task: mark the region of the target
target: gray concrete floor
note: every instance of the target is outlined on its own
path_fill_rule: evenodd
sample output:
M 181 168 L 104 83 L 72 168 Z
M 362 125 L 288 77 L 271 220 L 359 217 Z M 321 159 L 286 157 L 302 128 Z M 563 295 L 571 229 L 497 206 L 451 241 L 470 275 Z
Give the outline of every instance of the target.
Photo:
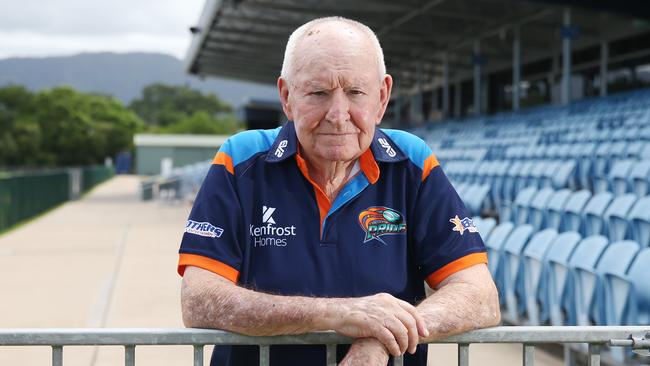
M 83 327 L 175 328 L 183 326 L 180 314 L 180 278 L 176 273 L 177 250 L 186 218 L 191 207 L 188 203 L 170 204 L 158 202 L 142 202 L 138 199 L 139 177 L 119 176 L 99 186 L 81 200 L 67 203 L 47 214 L 0 237 L 0 328 Z M 63 363 L 67 366 L 98 366 L 123 365 L 123 350 L 119 347 L 65 347 Z M 473 345 L 470 349 L 470 365 L 521 365 L 521 345 Z M 171 347 L 144 346 L 136 348 L 137 365 L 192 365 L 192 347 Z M 49 347 L 0 347 L 0 365 L 50 365 Z M 456 365 L 456 345 L 431 345 L 428 365 Z M 562 362 L 539 350 L 536 354 L 536 365 L 560 366 Z M 205 353 L 208 361 L 211 350 L 208 346 Z

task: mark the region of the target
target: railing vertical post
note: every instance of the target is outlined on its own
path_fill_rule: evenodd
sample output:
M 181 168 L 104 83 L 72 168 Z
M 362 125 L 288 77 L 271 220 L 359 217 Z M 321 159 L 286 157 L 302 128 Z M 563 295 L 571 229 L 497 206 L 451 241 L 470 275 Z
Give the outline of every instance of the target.
M 524 344 L 523 355 L 523 366 L 533 366 L 534 364 L 534 355 L 535 347 L 532 345 Z
M 203 366 L 204 345 L 194 345 L 193 349 L 194 351 L 194 366 Z
M 459 344 L 458 347 L 458 366 L 469 366 L 469 344 Z
M 270 366 L 270 346 L 266 345 L 267 346 L 261 345 L 260 346 L 260 352 L 259 350 L 260 360 L 259 365 L 262 366 Z
M 125 345 L 125 366 L 135 366 L 135 345 Z
M 63 366 L 63 347 L 61 346 L 52 346 L 52 365 L 55 366 Z
M 332 344 L 328 344 L 326 347 L 326 362 L 327 366 L 336 366 L 336 345 Z
M 564 365 L 567 366 L 572 366 L 576 363 L 575 362 L 573 351 L 570 344 L 565 344 L 564 347 Z
M 398 357 L 394 357 L 393 364 L 393 366 L 403 366 L 403 356 L 396 356 Z
M 591 366 L 600 366 L 600 345 L 596 344 L 589 344 L 588 349 L 589 354 L 588 359 L 588 365 Z

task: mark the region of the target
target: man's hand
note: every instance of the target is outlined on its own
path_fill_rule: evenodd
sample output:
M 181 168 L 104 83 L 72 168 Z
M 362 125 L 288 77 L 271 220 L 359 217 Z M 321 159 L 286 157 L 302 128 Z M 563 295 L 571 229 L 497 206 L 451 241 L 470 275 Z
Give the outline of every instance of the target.
M 389 356 L 388 352 L 381 342 L 374 338 L 359 338 L 353 342 L 353 343 L 345 357 L 339 365 L 342 366 L 386 366 L 389 360 Z
M 397 356 L 401 355 L 408 350 L 411 354 L 415 352 L 420 336 L 427 337 L 428 333 L 427 324 L 415 307 L 388 294 L 383 293 L 376 295 L 358 298 L 333 299 L 323 319 L 325 323 L 322 327 L 326 329 L 332 329 L 341 334 L 355 338 L 376 338 L 392 355 Z

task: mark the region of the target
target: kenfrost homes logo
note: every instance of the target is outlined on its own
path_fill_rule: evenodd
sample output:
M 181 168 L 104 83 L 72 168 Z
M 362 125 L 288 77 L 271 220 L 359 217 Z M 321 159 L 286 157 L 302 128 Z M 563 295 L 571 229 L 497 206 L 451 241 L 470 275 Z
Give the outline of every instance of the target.
M 404 216 L 396 210 L 382 206 L 376 206 L 374 207 L 370 207 L 363 211 L 359 215 L 359 223 L 361 227 L 365 232 L 364 243 L 374 239 L 387 246 L 387 243 L 380 237 L 384 235 L 399 234 L 405 232 L 407 228 Z
M 455 215 L 455 217 L 449 220 L 454 226 L 452 230 L 459 232 L 461 236 L 466 231 L 470 233 L 477 233 L 478 231 L 472 219 L 467 217 L 460 219 L 458 215 Z
M 274 153 L 275 156 L 279 158 L 282 157 L 285 151 L 284 149 L 288 144 L 288 140 L 281 140 L 277 148 Z
M 188 233 L 206 237 L 219 238 L 223 233 L 223 229 L 215 226 L 207 222 L 199 222 L 191 220 L 188 220 L 184 231 Z
M 253 247 L 275 246 L 282 247 L 287 245 L 287 237 L 296 236 L 296 227 L 292 225 L 290 226 L 278 227 L 272 215 L 276 212 L 276 208 L 272 207 L 262 206 L 262 226 L 255 226 L 251 224 L 249 228 L 250 234 L 253 240 Z
M 389 157 L 394 157 L 396 156 L 396 152 L 388 142 L 387 140 L 383 138 L 379 138 L 378 141 L 383 148 L 384 148 L 386 152 Z

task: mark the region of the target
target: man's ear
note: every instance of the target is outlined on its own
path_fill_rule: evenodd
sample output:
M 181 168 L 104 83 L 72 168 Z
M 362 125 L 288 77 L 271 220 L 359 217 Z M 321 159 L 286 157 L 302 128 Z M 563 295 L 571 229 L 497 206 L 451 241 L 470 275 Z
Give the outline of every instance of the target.
M 288 119 L 289 120 L 293 120 L 291 108 L 288 98 L 289 98 L 289 83 L 280 76 L 277 81 L 277 85 L 280 99 L 282 106 L 282 108 Z
M 380 107 L 378 111 L 377 120 L 376 124 L 379 125 L 387 108 L 388 102 L 389 102 L 393 84 L 392 75 L 386 74 L 382 80 L 380 87 Z

